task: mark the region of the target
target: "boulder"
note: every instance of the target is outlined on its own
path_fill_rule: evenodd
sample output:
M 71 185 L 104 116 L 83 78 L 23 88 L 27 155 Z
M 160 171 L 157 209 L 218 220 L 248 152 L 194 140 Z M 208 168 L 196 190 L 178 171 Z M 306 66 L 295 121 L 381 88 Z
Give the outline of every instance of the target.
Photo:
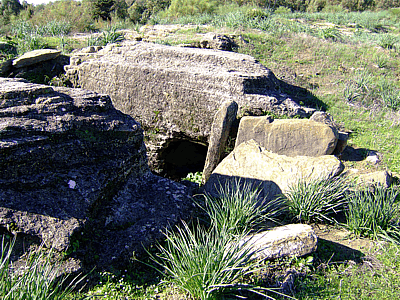
M 284 257 L 294 257 L 292 256 L 300 257 L 311 253 L 315 251 L 317 247 L 317 241 L 318 239 L 316 234 L 310 225 L 302 224 L 288 224 L 290 225 L 280 226 L 268 231 L 262 232 L 248 236 L 242 241 L 251 247 L 257 251 L 255 255 L 259 258 L 264 259 L 274 259 Z
M 0 62 L 0 76 L 5 75 L 11 70 L 13 61 L 11 60 L 13 59 L 8 59 L 10 60 L 6 60 L 2 62 Z
M 344 168 L 342 164 L 336 157 L 329 155 L 314 157 L 301 156 L 291 157 L 274 153 L 267 150 L 259 146 L 254 140 L 250 140 L 239 145 L 217 166 L 204 187 L 204 192 L 214 196 L 218 196 L 219 186 L 230 184 L 235 181 L 241 184 L 248 184 L 261 189 L 260 197 L 270 200 L 277 195 L 287 192 L 289 188 L 300 180 L 311 180 L 321 178 L 329 178 L 340 174 Z
M 239 116 L 255 110 L 270 111 L 282 114 L 308 116 L 315 110 L 301 107 L 288 95 L 281 92 L 284 84 L 275 77 L 273 73 L 250 56 L 226 51 L 177 47 L 154 44 L 143 42 L 127 41 L 120 45 L 110 45 L 95 53 L 75 53 L 70 65 L 65 67 L 67 74 L 75 86 L 109 94 L 116 108 L 133 117 L 143 125 L 151 170 L 164 175 L 165 168 L 165 156 L 171 151 L 170 146 L 182 141 L 186 141 L 206 147 L 211 131 L 213 117 L 224 101 L 235 101 L 239 107 Z M 205 157 L 201 163 L 204 165 Z
M 326 112 L 320 111 L 315 111 L 310 118 L 310 120 L 321 123 L 331 126 L 336 127 L 336 125 L 334 122 L 332 115 Z
M 338 134 L 335 128 L 321 123 L 312 121 L 305 119 L 274 119 L 266 115 L 266 117 L 243 117 L 240 122 L 236 143 L 236 147 L 245 141 L 253 140 L 263 147 L 274 153 L 290 156 L 319 156 L 332 154 L 336 146 Z
M 194 44 L 193 46 L 201 48 L 227 51 L 231 51 L 237 46 L 232 38 L 226 35 L 217 34 L 212 32 L 208 32 L 210 33 L 205 34 L 203 38 L 199 42 Z
M 16 68 L 20 68 L 29 66 L 46 61 L 54 59 L 60 55 L 62 51 L 51 49 L 38 49 L 40 50 L 36 50 L 30 51 L 24 54 L 13 61 L 13 67 Z
M 58 251 L 70 253 L 80 259 L 85 265 L 106 268 L 127 263 L 133 252 L 140 253 L 143 248 L 162 236 L 161 230 L 188 215 L 191 208 L 187 187 L 152 174 L 148 168 L 142 128 L 133 118 L 115 109 L 108 96 L 80 89 L 59 88 L 29 83 L 25 80 L 0 78 L 0 226 L 35 238 Z
M 224 151 L 229 134 L 232 124 L 236 118 L 237 111 L 238 107 L 237 103 L 233 101 L 227 101 L 222 104 L 220 108 L 215 115 L 211 130 L 209 141 L 209 145 L 206 159 L 203 171 L 202 180 L 203 184 L 207 181 L 212 172 L 218 164 L 220 162 L 222 153 Z
M 334 150 L 333 154 L 337 155 L 341 155 L 347 145 L 347 141 L 349 137 L 349 133 L 345 132 L 339 130 L 339 128 L 335 123 L 332 116 L 329 113 L 320 111 L 317 111 L 313 113 L 313 115 L 309 119 L 313 121 L 322 123 L 332 127 L 336 128 L 338 132 L 338 138 L 335 150 Z
M 355 180 L 358 186 L 364 186 L 366 187 L 374 185 L 378 185 L 386 188 L 390 187 L 393 182 L 393 177 L 391 173 L 386 171 L 378 171 L 367 173 L 361 173 L 356 169 L 350 169 L 346 171 L 345 175 Z

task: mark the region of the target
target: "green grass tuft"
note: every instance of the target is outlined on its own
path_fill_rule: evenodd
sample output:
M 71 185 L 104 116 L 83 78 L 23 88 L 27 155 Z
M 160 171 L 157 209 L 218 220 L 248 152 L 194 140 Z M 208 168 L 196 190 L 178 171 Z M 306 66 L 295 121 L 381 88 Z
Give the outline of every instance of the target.
M 49 299 L 53 300 L 64 299 L 72 294 L 72 290 L 85 278 L 74 278 L 66 288 L 62 288 L 66 281 L 67 277 L 57 278 L 58 274 L 59 268 L 52 263 L 52 257 L 53 253 L 51 249 L 46 255 L 41 247 L 36 253 L 29 253 L 25 268 L 21 270 L 20 274 L 12 273 L 12 269 L 11 258 L 12 250 L 15 244 L 15 238 L 9 243 L 5 243 L 4 237 L 1 244 L 0 267 L 0 299 L 5 300 L 13 300 L 17 299 L 32 300 L 45 300 Z
M 384 238 L 388 237 L 398 242 L 400 241 L 400 208 L 396 199 L 399 194 L 397 190 L 393 188 L 387 189 L 380 186 L 366 190 L 362 190 L 349 194 L 348 201 L 348 208 L 345 213 L 347 222 L 346 227 L 357 235 L 367 236 L 375 239 L 384 237 Z
M 342 177 L 333 177 L 335 178 L 325 179 L 325 178 L 309 180 L 300 180 L 295 184 L 290 187 L 283 197 L 286 201 L 290 217 L 296 221 L 309 223 L 312 222 L 336 222 L 334 218 L 330 215 L 336 214 L 344 209 L 346 193 L 349 191 L 349 181 Z
M 210 218 L 213 225 L 220 229 L 225 228 L 233 234 L 239 234 L 255 228 L 266 221 L 278 222 L 278 218 L 283 212 L 284 201 L 281 199 L 277 199 L 269 201 L 261 198 L 261 188 L 256 188 L 251 184 L 244 181 L 237 180 L 219 187 L 217 193 L 220 197 L 213 197 L 209 195 L 204 195 L 204 209 Z

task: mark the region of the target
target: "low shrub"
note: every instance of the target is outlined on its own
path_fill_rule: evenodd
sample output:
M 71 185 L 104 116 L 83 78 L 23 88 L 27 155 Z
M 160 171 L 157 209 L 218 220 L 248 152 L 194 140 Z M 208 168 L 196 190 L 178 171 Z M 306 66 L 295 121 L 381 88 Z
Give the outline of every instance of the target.
M 105 46 L 109 44 L 116 43 L 120 42 L 124 40 L 124 35 L 122 32 L 118 32 L 118 28 L 114 26 L 111 26 L 102 31 L 100 35 L 95 36 L 93 35 L 88 38 L 87 38 L 86 42 L 87 46 Z
M 198 171 L 199 172 L 191 173 L 193 172 L 186 174 L 188 175 L 184 178 L 181 179 L 184 180 L 196 183 L 200 186 L 202 181 L 202 172 Z
M 208 13 L 213 13 L 216 9 L 218 5 L 218 1 L 198 0 L 171 0 L 171 4 L 166 11 L 167 15 L 175 17 L 183 16 L 188 15 L 196 15 Z
M 398 41 L 398 37 L 395 36 L 391 34 L 382 34 L 379 39 L 377 43 L 379 46 L 385 49 L 394 49 Z
M 342 35 L 338 29 L 334 27 L 325 27 L 327 28 L 322 28 L 320 31 L 320 35 L 323 39 L 330 40 L 336 42 L 342 41 L 343 40 L 343 36 Z

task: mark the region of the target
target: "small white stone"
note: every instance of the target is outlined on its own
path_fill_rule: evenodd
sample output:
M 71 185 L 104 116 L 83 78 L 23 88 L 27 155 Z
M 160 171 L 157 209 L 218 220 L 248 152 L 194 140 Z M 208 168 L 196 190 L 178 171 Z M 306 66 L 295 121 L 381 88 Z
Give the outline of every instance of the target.
M 68 184 L 70 189 L 75 189 L 76 185 L 76 182 L 72 180 L 69 180 Z

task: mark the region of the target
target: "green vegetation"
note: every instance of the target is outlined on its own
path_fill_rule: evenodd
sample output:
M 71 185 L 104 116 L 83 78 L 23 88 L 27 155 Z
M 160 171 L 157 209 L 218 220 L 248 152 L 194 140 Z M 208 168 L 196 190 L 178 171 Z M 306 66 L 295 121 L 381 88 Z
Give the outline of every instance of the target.
M 231 294 L 238 290 L 252 290 L 251 286 L 243 285 L 239 283 L 246 275 L 251 273 L 258 269 L 258 261 L 252 258 L 256 251 L 240 239 L 244 238 L 244 233 L 234 236 L 223 228 L 220 229 L 214 226 L 209 229 L 205 229 L 199 226 L 192 230 L 184 223 L 182 228 L 178 228 L 177 231 L 167 231 L 166 235 L 167 241 L 167 246 L 159 246 L 160 253 L 154 258 L 163 268 L 167 275 L 167 280 L 185 292 L 190 294 L 195 299 L 215 299 L 224 294 Z
M 203 208 L 211 220 L 211 223 L 221 230 L 224 228 L 228 232 L 234 234 L 240 234 L 250 229 L 258 228 L 261 224 L 265 224 L 266 221 L 278 222 L 278 218 L 283 212 L 283 201 L 279 199 L 271 201 L 267 201 L 262 195 L 262 191 L 260 187 L 255 187 L 250 183 L 238 180 L 228 183 L 224 185 L 220 185 L 216 191 L 219 197 L 213 197 L 210 195 L 204 195 L 204 203 Z
M 396 199 L 398 196 L 398 191 L 392 188 L 390 189 L 386 189 L 378 186 L 373 189 L 359 190 L 350 194 L 348 201 L 348 208 L 346 212 L 347 228 L 356 234 L 374 238 L 383 237 L 391 238 L 399 242 L 400 240 L 400 207 L 398 202 Z
M 197 172 L 193 173 L 189 173 L 185 178 L 181 179 L 184 180 L 190 181 L 196 183 L 200 186 L 202 181 L 202 172 Z
M 335 222 L 335 218 L 330 215 L 336 215 L 343 210 L 346 202 L 346 195 L 349 191 L 350 185 L 347 179 L 343 177 L 333 177 L 335 178 L 328 179 L 322 178 L 310 180 L 301 180 L 295 184 L 289 187 L 288 191 L 282 198 L 287 206 L 290 217 L 296 221 L 309 223 L 314 222 Z
M 87 39 L 87 46 L 106 46 L 107 44 L 116 43 L 123 41 L 125 39 L 123 34 L 122 33 L 117 31 L 118 29 L 117 27 L 113 26 L 109 27 L 111 28 L 107 28 L 101 32 L 101 35 L 97 36 L 92 36 Z
M 53 254 L 51 250 L 46 254 L 42 248 L 34 252 L 29 253 L 27 261 L 20 274 L 9 274 L 12 268 L 11 261 L 12 250 L 15 244 L 15 238 L 6 244 L 5 240 L 5 236 L 3 236 L 0 252 L 0 298 L 3 300 L 9 300 L 24 299 L 31 300 L 64 299 L 73 293 L 72 291 L 80 281 L 82 281 L 83 277 L 74 279 L 65 288 L 63 286 L 67 278 L 57 278 L 58 267 L 52 263 Z

